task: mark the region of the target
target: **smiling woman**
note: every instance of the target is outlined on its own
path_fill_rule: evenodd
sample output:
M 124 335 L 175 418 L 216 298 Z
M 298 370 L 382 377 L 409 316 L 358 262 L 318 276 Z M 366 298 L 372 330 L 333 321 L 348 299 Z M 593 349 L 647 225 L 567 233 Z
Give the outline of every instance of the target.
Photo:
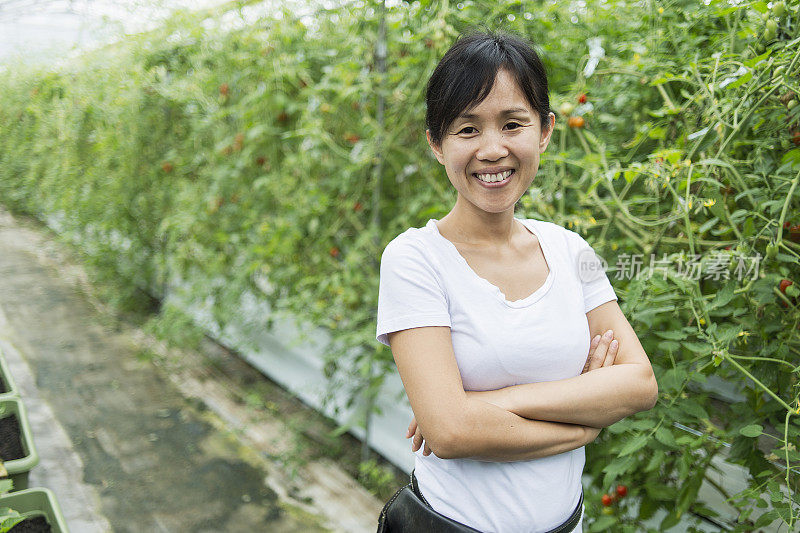
M 518 85 L 513 74 L 505 68 L 497 72 L 494 84 L 485 99 L 468 113 L 461 113 L 445 131 L 445 135 L 437 145 L 428 129 L 428 141 L 439 162 L 444 165 L 450 181 L 458 192 L 458 200 L 465 204 L 461 208 L 496 214 L 507 212 L 529 187 L 538 170 L 540 155 L 548 146 L 555 119 L 554 114 L 549 112 L 545 116 L 545 125 L 541 125 L 538 112 L 529 104 L 528 99 Z
M 615 292 L 604 272 L 594 269 L 596 256 L 581 235 L 546 221 L 514 218 L 514 206 L 533 182 L 556 121 L 550 110 L 546 74 L 537 53 L 525 40 L 501 33 L 474 33 L 458 40 L 441 60 L 428 81 L 427 141 L 458 195 L 454 206 L 444 218 L 404 231 L 386 246 L 381 261 L 376 339 L 390 347 L 415 416 L 407 430 L 416 456 L 410 487 L 399 490 L 381 512 L 379 531 L 581 532 L 583 505 L 581 478 L 585 461 L 584 446 L 595 439 L 602 428 L 632 414 L 652 407 L 658 390 L 647 355 L 617 304 Z

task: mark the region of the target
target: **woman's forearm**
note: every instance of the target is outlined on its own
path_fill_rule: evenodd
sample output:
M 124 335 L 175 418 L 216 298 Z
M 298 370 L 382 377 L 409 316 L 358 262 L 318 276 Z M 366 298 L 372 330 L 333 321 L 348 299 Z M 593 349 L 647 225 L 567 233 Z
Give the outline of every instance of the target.
M 468 392 L 470 396 L 493 404 L 526 419 L 550 421 L 601 428 L 606 427 L 634 413 L 652 408 L 657 394 L 657 384 L 650 368 L 638 364 L 619 364 L 604 367 L 567 379 L 516 385 L 492 391 Z
M 526 419 L 495 405 L 473 398 L 467 398 L 465 412 L 454 421 L 450 437 L 446 440 L 444 446 L 433 452 L 438 456 L 445 459 L 464 458 L 500 462 L 528 460 L 560 454 L 584 446 L 595 439 L 598 430 L 580 425 Z

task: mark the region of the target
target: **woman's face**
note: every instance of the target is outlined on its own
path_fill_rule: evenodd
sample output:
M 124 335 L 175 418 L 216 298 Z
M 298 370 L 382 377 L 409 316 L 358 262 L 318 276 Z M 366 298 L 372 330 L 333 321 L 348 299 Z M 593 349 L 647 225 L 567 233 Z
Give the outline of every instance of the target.
M 491 213 L 498 213 L 513 209 L 516 203 L 530 186 L 538 170 L 540 156 L 548 145 L 555 119 L 551 112 L 548 116 L 549 126 L 545 132 L 541 131 L 539 115 L 531 108 L 524 94 L 508 71 L 499 70 L 489 94 L 479 105 L 457 117 L 445 132 L 440 148 L 431 143 L 430 131 L 426 132 L 429 144 L 440 163 L 444 165 L 449 179 L 457 191 L 461 200 L 465 200 L 480 210 Z

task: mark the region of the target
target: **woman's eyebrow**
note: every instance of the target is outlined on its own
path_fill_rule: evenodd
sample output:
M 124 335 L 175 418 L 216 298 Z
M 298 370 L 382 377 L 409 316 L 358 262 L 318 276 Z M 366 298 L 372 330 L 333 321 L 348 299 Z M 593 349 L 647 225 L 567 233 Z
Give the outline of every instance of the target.
M 517 113 L 525 113 L 529 110 L 522 108 L 512 108 L 501 111 L 500 115 L 505 116 Z M 469 119 L 473 119 L 478 118 L 478 114 L 468 113 L 461 113 L 458 118 Z

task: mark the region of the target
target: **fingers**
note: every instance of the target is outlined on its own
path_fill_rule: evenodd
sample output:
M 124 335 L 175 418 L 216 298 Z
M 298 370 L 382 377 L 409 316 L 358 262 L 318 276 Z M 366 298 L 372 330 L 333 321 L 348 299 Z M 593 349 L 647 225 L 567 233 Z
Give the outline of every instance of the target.
M 423 455 L 427 456 L 432 453 L 422 435 L 414 416 L 408 428 L 406 438 L 412 438 L 412 451 L 415 452 L 421 448 L 424 442 Z
M 613 365 L 615 361 L 618 352 L 619 346 L 619 342 L 617 339 L 613 339 L 609 344 L 608 350 L 603 364 L 604 367 Z
M 416 431 L 417 427 L 417 423 L 415 417 L 412 417 L 412 419 L 407 431 L 406 438 L 410 438 Z
M 599 343 L 601 336 L 597 334 L 592 340 L 590 344 L 590 348 L 588 356 L 585 364 L 581 374 L 585 373 L 590 370 L 590 364 L 592 360 L 593 355 L 596 348 Z
M 609 347 L 613 338 L 613 330 L 608 330 L 601 336 L 596 336 L 593 340 L 592 344 L 596 343 L 594 351 L 590 351 L 588 362 L 589 364 L 587 372 L 604 366 Z M 616 351 L 618 346 L 614 346 Z M 614 357 L 617 355 L 614 352 Z M 612 364 L 614 359 L 612 357 Z
M 422 435 L 419 431 L 419 429 L 418 428 L 412 439 L 412 451 L 415 452 L 419 450 L 423 443 L 423 439 Z

